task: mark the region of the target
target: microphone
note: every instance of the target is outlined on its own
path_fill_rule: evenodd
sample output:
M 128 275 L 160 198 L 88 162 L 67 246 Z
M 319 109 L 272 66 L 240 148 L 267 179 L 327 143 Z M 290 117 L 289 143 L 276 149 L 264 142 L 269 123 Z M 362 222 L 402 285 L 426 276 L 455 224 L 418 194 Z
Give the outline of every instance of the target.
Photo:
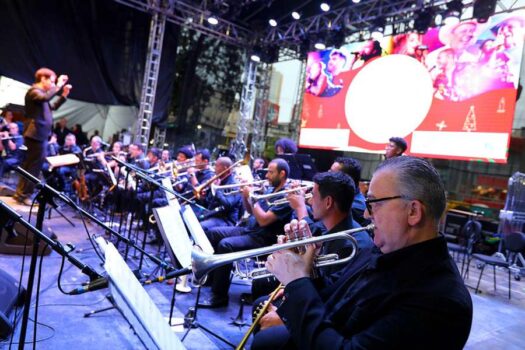
M 104 277 L 101 277 L 81 287 L 77 288 L 73 290 L 68 294 L 72 295 L 76 295 L 105 288 L 109 287 L 108 286 L 108 279 Z
M 142 283 L 148 285 L 146 284 L 150 284 L 158 282 L 162 282 L 165 280 L 185 275 L 192 273 L 192 269 L 188 267 L 168 272 L 165 276 L 160 276 L 156 278 L 143 281 Z
M 361 53 L 360 52 L 356 51 L 349 53 L 357 56 L 359 56 Z

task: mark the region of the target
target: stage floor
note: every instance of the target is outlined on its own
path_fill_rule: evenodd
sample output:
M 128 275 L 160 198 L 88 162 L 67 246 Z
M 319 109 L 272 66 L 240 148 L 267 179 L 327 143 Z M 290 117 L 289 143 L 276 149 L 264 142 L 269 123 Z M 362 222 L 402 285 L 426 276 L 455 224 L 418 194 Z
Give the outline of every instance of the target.
M 144 349 L 143 345 L 119 311 L 112 309 L 85 318 L 84 313 L 112 306 L 107 298 L 108 288 L 74 296 L 61 294 L 57 286 L 57 278 L 62 258 L 55 252 L 44 257 L 41 278 L 37 333 L 37 349 L 63 349 L 74 346 L 75 350 L 98 348 L 109 349 Z M 512 280 L 512 301 L 507 299 L 507 274 L 503 271 L 498 271 L 498 291 L 493 290 L 491 269 L 487 269 L 481 284 L 482 294 L 472 295 L 474 306 L 474 320 L 470 337 L 466 349 L 525 349 L 525 339 L 522 335 L 525 328 L 525 282 Z M 44 220 L 44 232 L 55 232 L 62 244 L 71 243 L 75 246 L 74 256 L 103 274 L 104 270 L 87 236 L 81 220 L 71 208 L 62 208 L 62 213 L 74 222 L 74 228 L 53 210 L 51 219 Z M 250 291 L 249 285 L 235 278 L 231 289 L 229 306 L 214 310 L 198 310 L 198 319 L 201 324 L 234 344 L 239 342 L 249 326 L 241 327 L 229 324 L 238 315 L 240 295 Z M 192 329 L 183 344 L 189 349 L 227 349 L 231 347 L 199 329 Z M 145 286 L 146 290 L 167 320 L 169 313 L 173 286 L 164 282 Z M 79 287 L 81 283 L 89 279 L 75 267 L 66 261 L 61 284 L 66 291 Z M 23 256 L 0 254 L 0 268 L 17 280 L 19 276 L 23 262 Z M 185 294 L 177 293 L 175 316 L 179 324 L 188 309 L 195 301 L 197 289 L 193 288 L 191 293 Z M 27 218 L 30 208 L 16 205 L 11 197 L 0 197 L 5 202 Z M 86 221 L 87 230 L 92 234 L 104 235 L 102 229 Z M 480 271 L 472 266 L 468 285 L 475 285 Z M 138 266 L 139 261 L 131 249 L 127 263 L 133 267 Z M 156 266 L 147 260 L 141 271 L 147 273 L 154 271 Z M 251 305 L 244 305 L 244 320 L 251 322 Z M 32 341 L 34 322 L 29 321 L 26 343 Z M 182 326 L 175 326 L 174 330 L 180 339 L 185 331 Z M 30 259 L 26 257 L 24 267 L 24 286 Z M 147 245 L 147 250 L 156 254 L 159 247 Z M 0 343 L 0 348 L 9 348 L 9 340 Z M 18 342 L 19 324 L 13 339 L 14 343 Z M 31 314 L 34 312 L 34 293 Z M 202 294 L 208 293 L 207 288 L 203 288 Z M 35 222 L 35 211 L 31 222 Z

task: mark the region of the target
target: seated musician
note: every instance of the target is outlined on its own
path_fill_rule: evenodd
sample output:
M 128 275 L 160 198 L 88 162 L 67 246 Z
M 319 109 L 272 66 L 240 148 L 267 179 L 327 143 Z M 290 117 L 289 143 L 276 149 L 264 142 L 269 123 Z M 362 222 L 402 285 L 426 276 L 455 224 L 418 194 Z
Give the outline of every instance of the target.
M 133 143 L 129 145 L 129 157 L 128 162 L 132 164 L 137 166 L 142 169 L 148 169 L 150 168 L 150 164 L 144 153 L 144 147 L 142 144 L 138 143 Z
M 353 180 L 356 186 L 356 193 L 353 201 L 351 207 L 351 212 L 353 219 L 357 221 L 360 225 L 365 226 L 370 222 L 364 218 L 364 213 L 366 209 L 364 196 L 360 190 L 359 185 L 361 178 L 361 171 L 362 169 L 360 163 L 356 159 L 349 157 L 338 157 L 331 166 L 330 171 L 335 172 L 340 171 L 350 176 Z
M 185 190 L 183 191 L 186 196 L 192 197 L 194 193 L 192 190 L 203 184 L 209 180 L 215 175 L 214 171 L 210 167 L 210 153 L 208 149 L 198 149 L 195 155 L 195 166 L 187 169 L 187 173 L 189 181 L 186 183 Z M 203 199 L 199 200 L 199 204 L 206 206 L 205 196 L 203 196 Z
M 265 161 L 265 160 L 261 158 L 257 158 L 253 161 L 252 168 L 252 175 L 255 180 L 259 180 L 262 178 L 261 177 L 260 173 L 264 171 Z
M 117 141 L 115 142 L 114 142 L 111 148 L 111 152 L 110 156 L 106 155 L 106 160 L 108 167 L 112 170 L 114 175 L 116 179 L 118 179 L 120 174 L 119 169 L 119 163 L 112 158 L 113 156 L 118 157 L 122 160 L 124 161 L 126 160 L 124 156 L 126 152 L 123 152 L 123 147 L 122 142 L 118 141 Z
M 374 244 L 381 252 L 373 254 L 371 259 L 363 259 L 359 256 L 347 264 L 336 281 L 327 287 L 316 288 L 311 279 L 311 268 L 316 248 L 308 247 L 304 255 L 299 255 L 289 250 L 275 252 L 268 258 L 266 266 L 285 286 L 284 301 L 276 311 L 285 325 L 274 327 L 273 338 L 267 338 L 272 343 L 260 344 L 255 337 L 252 349 L 281 348 L 314 349 L 327 348 L 394 349 L 462 349 L 468 338 L 472 321 L 472 305 L 471 298 L 453 260 L 448 253 L 445 238 L 438 236 L 438 223 L 446 204 L 444 186 L 436 170 L 425 160 L 412 157 L 395 157 L 380 164 L 372 178 L 368 192 L 366 216 L 370 218 L 375 226 Z
M 226 253 L 271 245 L 276 242 L 276 236 L 281 232 L 285 223 L 290 221 L 292 210 L 288 203 L 278 205 L 270 207 L 264 199 L 252 203 L 250 195 L 252 191 L 251 186 L 244 186 L 242 192 L 243 206 L 251 215 L 246 226 L 226 226 L 210 228 L 206 234 L 217 254 Z M 225 306 L 228 302 L 228 293 L 230 285 L 230 276 L 232 265 L 230 264 L 214 270 L 209 276 L 212 282 L 212 293 L 210 298 L 200 302 L 199 306 L 211 308 Z M 285 189 L 289 172 L 289 165 L 284 159 L 276 158 L 270 162 L 266 176 L 271 186 L 266 192 L 275 193 Z
M 60 155 L 71 154 L 76 154 L 81 155 L 82 151 L 79 146 L 76 145 L 76 138 L 74 134 L 70 133 L 65 136 L 64 142 L 64 146 L 60 148 L 59 153 Z M 76 176 L 77 166 L 75 165 L 71 165 L 69 166 L 62 166 L 57 168 L 56 173 L 59 180 L 59 185 L 62 189 L 67 184 L 69 179 Z
M 101 148 L 102 140 L 99 136 L 96 136 L 91 139 L 90 146 L 83 151 L 84 163 L 86 166 L 85 181 L 88 191 L 91 196 L 94 196 L 100 192 L 107 181 L 104 176 L 104 174 L 106 167 L 106 162 L 103 149 Z
M 166 150 L 162 150 L 161 159 L 161 161 L 165 164 L 169 164 L 167 163 L 171 162 L 171 158 L 170 151 L 165 149 Z
M 0 178 L 3 177 L 4 173 L 9 171 L 19 166 L 25 157 L 25 153 L 23 149 L 23 137 L 19 133 L 19 128 L 17 123 L 12 122 L 7 125 L 8 131 L 0 132 L 1 137 L 0 148 L 0 152 L 5 150 L 5 156 L 2 160 L 0 164 Z
M 292 193 L 288 195 L 290 205 L 294 210 L 298 219 L 304 220 L 309 226 L 313 236 L 318 236 L 360 227 L 358 223 L 353 219 L 350 210 L 350 206 L 356 190 L 352 178 L 343 172 L 326 172 L 316 174 L 313 179 L 314 185 L 312 192 L 311 206 L 315 222 L 310 219 L 308 215 L 303 195 Z M 323 243 L 321 254 L 338 254 L 341 258 L 350 254 L 348 242 L 340 240 Z M 253 299 L 270 293 L 277 285 L 272 278 L 254 280 L 252 284 L 252 295 Z M 371 251 L 373 244 L 367 232 L 362 231 L 354 234 L 360 250 Z M 344 265 L 336 265 L 320 269 L 319 274 L 328 278 L 333 278 Z
M 209 203 L 207 207 L 208 211 L 201 220 L 201 225 L 205 232 L 214 227 L 221 226 L 234 226 L 238 221 L 242 207 L 242 202 L 240 193 L 234 194 L 226 194 L 222 191 L 217 191 L 214 196 L 211 191 L 207 191 L 207 203 Z M 217 174 L 219 174 L 227 170 L 233 163 L 229 157 L 219 157 L 215 164 L 215 170 Z M 231 170 L 226 172 L 218 179 L 216 181 L 218 185 L 229 185 L 237 183 Z
M 194 153 L 190 147 L 188 146 L 183 146 L 177 150 L 176 162 L 181 163 L 185 162 L 193 158 L 194 157 Z

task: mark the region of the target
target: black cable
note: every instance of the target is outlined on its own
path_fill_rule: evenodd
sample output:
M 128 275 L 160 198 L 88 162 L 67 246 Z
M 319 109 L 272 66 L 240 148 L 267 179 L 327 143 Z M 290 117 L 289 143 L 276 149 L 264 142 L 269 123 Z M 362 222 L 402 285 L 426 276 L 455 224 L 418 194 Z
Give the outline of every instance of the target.
M 63 272 L 63 268 L 65 263 L 65 256 L 62 256 L 62 260 L 57 280 L 57 285 L 60 292 L 64 294 L 69 294 L 63 290 L 61 283 L 61 277 Z
M 27 344 L 36 342 L 36 343 L 45 341 L 50 339 L 53 338 L 56 332 L 56 331 L 52 326 L 39 322 L 37 322 L 38 325 L 48 328 L 52 333 L 50 336 L 40 339 L 36 340 L 36 337 L 34 337 L 34 339 L 30 341 L 27 341 L 23 344 Z M 10 342 L 10 346 L 11 348 L 11 344 L 19 344 L 19 342 Z M 0 341 L 0 344 L 5 343 L 7 343 L 7 340 L 3 341 Z M 34 320 L 30 318 L 28 319 L 33 322 L 34 322 Z
M 106 262 L 104 258 L 98 250 L 96 246 L 92 236 L 91 236 L 87 227 L 83 213 L 79 210 L 77 210 L 77 212 L 79 215 L 84 227 L 89 240 L 97 256 L 98 256 L 102 263 Z

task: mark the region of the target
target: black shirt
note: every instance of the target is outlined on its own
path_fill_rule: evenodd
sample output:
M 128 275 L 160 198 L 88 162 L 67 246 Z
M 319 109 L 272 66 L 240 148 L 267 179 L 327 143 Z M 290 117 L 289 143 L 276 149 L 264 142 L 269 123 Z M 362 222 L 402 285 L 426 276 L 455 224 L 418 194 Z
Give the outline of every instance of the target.
M 471 298 L 458 272 L 455 264 L 449 255 L 445 240 L 439 237 L 385 255 L 375 254 L 370 261 L 359 260 L 352 262 L 343 270 L 342 277 L 330 288 L 332 292 L 324 302 L 309 278 L 302 278 L 289 283 L 285 289 L 286 299 L 278 311 L 298 348 L 305 349 L 461 349 L 467 341 L 472 321 L 472 305 Z

